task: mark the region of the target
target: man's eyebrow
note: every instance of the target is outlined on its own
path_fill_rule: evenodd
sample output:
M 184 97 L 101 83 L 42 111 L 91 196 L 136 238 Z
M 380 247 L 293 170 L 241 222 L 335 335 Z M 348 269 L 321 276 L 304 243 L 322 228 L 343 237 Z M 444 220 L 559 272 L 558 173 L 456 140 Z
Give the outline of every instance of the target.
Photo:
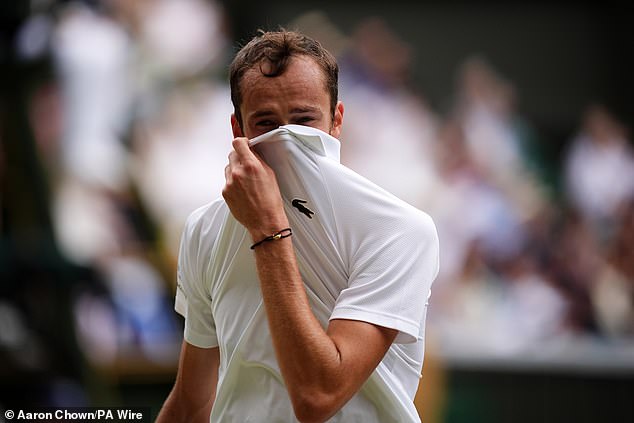
M 306 106 L 302 106 L 300 107 L 295 107 L 290 110 L 290 114 L 313 113 L 322 113 L 318 107 Z M 264 117 L 268 117 L 276 114 L 274 111 L 269 109 L 263 109 L 255 112 L 248 117 L 251 119 L 256 119 Z
M 319 108 L 310 106 L 304 106 L 302 107 L 296 107 L 292 109 L 291 108 L 291 113 L 295 114 L 298 113 L 311 113 L 320 112 Z
M 257 111 L 250 115 L 250 118 L 256 119 L 257 118 L 274 115 L 274 113 L 272 110 L 268 110 L 264 109 L 265 110 L 261 110 Z

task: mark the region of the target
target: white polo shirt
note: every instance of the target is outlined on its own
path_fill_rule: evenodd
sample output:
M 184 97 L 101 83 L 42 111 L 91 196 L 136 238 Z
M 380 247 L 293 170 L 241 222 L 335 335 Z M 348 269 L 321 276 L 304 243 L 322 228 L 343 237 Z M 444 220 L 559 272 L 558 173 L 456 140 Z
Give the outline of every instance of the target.
M 313 312 L 325 329 L 330 319 L 358 320 L 398 330 L 396 339 L 377 368 L 360 390 L 329 422 L 419 422 L 413 402 L 423 362 L 425 319 L 431 285 L 438 272 L 439 247 L 435 226 L 428 215 L 402 201 L 339 163 L 339 141 L 324 132 L 305 126 L 287 125 L 253 139 L 250 144 L 275 171 L 293 235 L 293 243 L 300 271 Z M 261 294 L 250 237 L 245 228 L 234 219 L 223 200 L 219 199 L 193 212 L 188 220 L 181 241 L 175 309 L 186 318 L 184 338 L 189 344 L 204 348 L 220 346 L 219 381 L 210 421 L 237 422 L 292 422 L 296 420 L 275 356 Z

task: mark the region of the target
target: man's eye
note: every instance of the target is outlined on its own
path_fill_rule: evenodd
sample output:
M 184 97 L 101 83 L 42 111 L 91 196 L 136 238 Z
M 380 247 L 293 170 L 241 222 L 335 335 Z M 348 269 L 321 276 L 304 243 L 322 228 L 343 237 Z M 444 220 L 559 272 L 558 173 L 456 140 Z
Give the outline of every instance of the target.
M 300 117 L 294 120 L 294 123 L 299 124 L 303 124 L 311 122 L 315 120 L 313 117 L 309 116 L 302 116 L 304 117 Z
M 261 127 L 268 127 L 276 125 L 276 123 L 270 120 L 264 120 L 256 122 L 256 126 Z

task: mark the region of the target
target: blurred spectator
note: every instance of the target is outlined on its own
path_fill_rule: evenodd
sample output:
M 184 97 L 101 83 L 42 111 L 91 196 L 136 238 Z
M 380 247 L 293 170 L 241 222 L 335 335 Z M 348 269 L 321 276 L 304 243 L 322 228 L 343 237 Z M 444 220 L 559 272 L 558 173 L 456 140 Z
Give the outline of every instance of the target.
M 613 238 L 608 247 L 606 261 L 597 276 L 596 280 L 591 289 L 592 300 L 599 327 L 605 335 L 614 338 L 623 338 L 634 337 L 634 200 L 621 207 L 617 227 Z
M 545 256 L 545 271 L 551 279 L 555 282 L 570 304 L 565 323 L 571 330 L 578 334 L 591 334 L 596 332 L 596 321 L 590 298 L 590 289 L 603 263 L 602 251 L 598 242 L 588 224 L 581 218 L 575 209 L 560 212 L 551 224 L 551 231 L 547 241 L 540 247 Z
M 478 243 L 471 243 L 461 273 L 434 292 L 435 300 L 432 306 L 433 324 L 443 343 L 443 347 L 452 350 L 477 352 L 484 351 L 498 355 L 508 355 L 529 349 L 555 335 L 559 335 L 565 331 L 566 300 L 551 284 L 539 270 L 532 258 L 523 252 L 505 261 L 502 266 L 494 268 L 487 264 L 481 249 Z
M 545 189 L 540 183 L 535 167 L 534 158 L 529 156 L 532 145 L 536 140 L 530 137 L 525 122 L 516 112 L 517 98 L 514 86 L 498 74 L 483 58 L 476 56 L 467 59 L 460 67 L 458 83 L 458 90 L 455 107 L 455 118 L 462 125 L 469 154 L 480 169 L 487 180 L 503 192 L 510 202 L 517 206 L 517 210 L 525 220 L 534 216 L 544 205 Z
M 529 348 L 555 336 L 559 336 L 570 329 L 566 323 L 566 317 L 568 313 L 569 303 L 559 290 L 553 287 L 553 283 L 548 276 L 542 273 L 536 262 L 535 258 L 526 251 L 522 251 L 516 256 L 504 263 L 500 272 L 505 279 L 508 287 L 508 299 L 506 303 L 504 320 L 508 322 L 510 331 L 509 338 L 523 348 Z
M 572 141 L 567 152 L 564 167 L 567 196 L 571 202 L 592 225 L 602 239 L 610 235 L 604 231 L 611 229 L 615 223 L 619 209 L 634 198 L 634 152 L 626 137 L 626 129 L 602 105 L 592 105 L 585 113 L 580 131 Z
M 121 25 L 104 15 L 79 3 L 71 3 L 62 13 L 55 34 L 53 49 L 61 84 L 65 122 L 61 147 L 64 168 L 71 178 L 116 190 L 124 186 L 126 177 L 125 170 L 126 155 L 121 138 L 129 123 L 132 88 L 130 78 L 132 45 L 130 39 Z
M 192 211 L 219 196 L 224 185 L 224 170 L 233 137 L 228 119 L 233 111 L 227 86 L 217 83 L 190 83 L 191 86 L 175 89 L 166 100 L 165 107 L 154 117 L 139 121 L 136 126 L 132 165 L 131 169 L 142 199 L 152 217 L 160 226 L 165 244 L 172 257 L 176 257 L 182 228 L 187 217 Z
M 172 81 L 198 75 L 205 72 L 211 67 L 223 64 L 224 53 L 228 43 L 221 10 L 215 1 L 195 0 L 148 0 L 141 16 L 139 40 L 144 54 L 143 58 L 151 68 L 150 72 L 154 71 L 168 81 Z M 116 0 L 121 3 L 126 3 L 126 0 Z
M 519 140 L 513 130 L 511 119 L 514 111 L 515 94 L 514 87 L 507 81 L 503 79 L 481 57 L 473 57 L 465 61 L 461 66 L 458 83 L 457 114 L 464 127 L 467 148 L 476 162 L 491 178 L 498 179 L 514 171 L 521 158 Z
M 430 211 L 436 222 L 443 251 L 439 281 L 450 279 L 460 272 L 470 247 L 474 242 L 478 242 L 483 253 L 490 259 L 495 258 L 500 259 L 514 255 L 523 248 L 525 234 L 520 213 L 504 194 L 486 179 L 487 175 L 471 155 L 466 145 L 465 134 L 460 125 L 450 122 L 440 130 L 436 151 L 436 155 L 441 177 L 441 181 L 434 193 Z
M 348 49 L 341 59 L 341 97 L 346 106 L 345 121 L 342 136 L 342 163 L 414 206 L 424 209 L 431 201 L 430 195 L 437 178 L 431 151 L 435 132 L 436 120 L 421 98 L 413 94 L 408 79 L 411 61 L 411 48 L 379 18 L 369 18 L 362 21 L 355 29 Z

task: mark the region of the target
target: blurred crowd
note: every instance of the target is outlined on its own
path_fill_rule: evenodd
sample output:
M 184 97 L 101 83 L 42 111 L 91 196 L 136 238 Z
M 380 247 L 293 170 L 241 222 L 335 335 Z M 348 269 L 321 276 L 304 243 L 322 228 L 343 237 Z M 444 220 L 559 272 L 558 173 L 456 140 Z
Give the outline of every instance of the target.
M 437 225 L 441 246 L 441 271 L 430 302 L 429 327 L 443 345 L 458 348 L 481 348 L 508 355 L 556 337 L 592 336 L 599 342 L 634 341 L 634 152 L 627 128 L 602 104 L 589 104 L 566 148 L 558 170 L 560 185 L 545 177 L 544 158 L 534 152 L 541 141 L 531 123 L 520 114 L 518 89 L 481 56 L 467 57 L 456 73 L 455 93 L 450 110 L 432 110 L 423 95 L 412 88 L 410 69 L 415 47 L 400 39 L 383 20 L 368 17 L 345 34 L 319 12 L 311 12 L 286 25 L 312 35 L 338 56 L 341 68 L 340 97 L 346 106 L 342 148 L 342 163 L 431 215 Z M 48 187 L 45 207 L 50 218 L 51 236 L 62 261 L 74 270 L 67 303 L 61 302 L 70 312 L 64 331 L 90 366 L 107 366 L 133 356 L 158 364 L 173 365 L 179 348 L 181 324 L 173 312 L 174 273 L 181 230 L 190 211 L 218 196 L 224 183 L 223 171 L 232 138 L 229 117 L 232 112 L 226 70 L 235 46 L 221 5 L 206 0 L 105 0 L 77 2 L 35 1 L 29 18 L 19 27 L 14 48 L 18 62 L 47 62 L 51 73 L 30 87 L 24 109 L 28 125 L 24 138 L 12 142 L 32 143 L 32 157 L 41 170 L 21 181 L 20 196 L 40 195 L 30 182 Z M 8 252 L 24 239 L 7 241 L 17 224 L 30 213 L 17 202 L 2 201 L 3 281 L 6 286 L 0 299 L 0 355 L 15 368 L 30 372 L 55 366 L 29 349 L 48 349 L 56 336 L 39 320 L 52 314 L 38 314 L 45 271 L 24 271 L 42 265 L 39 254 Z M 2 181 L 18 182 L 13 156 L 6 151 L 0 156 Z
M 602 104 L 589 104 L 573 137 L 568 141 L 558 168 L 560 184 L 548 177 L 546 158 L 539 154 L 539 131 L 519 113 L 517 89 L 510 80 L 498 73 L 482 56 L 467 57 L 456 72 L 455 92 L 449 110 L 432 111 L 423 95 L 410 87 L 409 73 L 414 47 L 401 39 L 379 18 L 364 19 L 349 36 L 337 31 L 322 13 L 309 13 L 295 22 L 337 51 L 342 65 L 341 97 L 347 107 L 342 137 L 343 163 L 433 216 L 439 232 L 441 249 L 440 275 L 432 290 L 428 325 L 444 348 L 512 355 L 552 339 L 580 336 L 596 337 L 598 342 L 618 342 L 634 338 L 634 150 L 626 128 Z

